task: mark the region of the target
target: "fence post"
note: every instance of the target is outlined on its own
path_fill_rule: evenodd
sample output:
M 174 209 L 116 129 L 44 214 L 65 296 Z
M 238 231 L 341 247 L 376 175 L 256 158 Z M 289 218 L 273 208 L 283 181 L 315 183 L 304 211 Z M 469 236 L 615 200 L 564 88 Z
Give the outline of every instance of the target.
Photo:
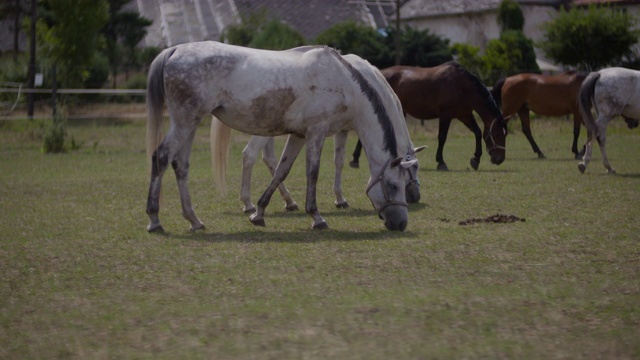
M 52 66 L 52 107 L 53 117 L 55 120 L 57 109 L 57 87 L 56 70 L 56 66 L 54 63 Z

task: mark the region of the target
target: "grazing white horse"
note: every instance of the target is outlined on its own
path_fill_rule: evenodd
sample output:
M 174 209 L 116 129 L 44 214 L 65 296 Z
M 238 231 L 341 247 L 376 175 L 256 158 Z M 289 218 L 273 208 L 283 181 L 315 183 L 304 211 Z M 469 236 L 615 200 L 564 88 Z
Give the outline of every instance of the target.
M 273 177 L 277 163 L 274 150 L 274 137 L 252 136 L 244 149 L 242 153 L 243 157 L 240 198 L 245 213 L 251 213 L 255 212 L 255 206 L 251 200 L 251 184 L 252 170 L 255 163 L 261 150 L 263 155 L 263 161 Z M 333 191 L 336 198 L 334 205 L 338 208 L 346 208 L 350 206 L 343 194 L 341 184 L 342 172 L 344 165 L 346 144 L 348 132 L 340 132 L 334 135 L 334 159 L 335 171 Z M 418 168 L 417 163 L 406 169 L 406 183 L 405 188 L 407 203 L 417 203 L 420 199 L 420 183 L 418 179 Z M 285 210 L 292 211 L 298 210 L 298 206 L 285 186 L 282 182 L 277 189 L 285 203 Z M 427 147 L 422 146 L 414 149 L 416 153 Z M 226 185 L 221 184 L 222 188 Z
M 640 115 L 640 71 L 623 68 L 613 67 L 590 73 L 582 84 L 578 98 L 581 113 L 588 131 L 588 137 L 585 154 L 578 167 L 583 174 L 592 156 L 592 144 L 594 135 L 598 142 L 601 152 L 603 164 L 609 173 L 615 173 L 615 169 L 609 163 L 606 150 L 606 131 L 608 123 L 618 115 L 622 116 L 630 128 L 637 126 Z M 591 113 L 592 105 L 598 116 L 596 121 Z
M 212 121 L 211 139 L 213 156 L 227 156 L 231 127 L 245 133 L 262 136 L 290 135 L 273 178 L 258 202 L 257 211 L 249 218 L 255 225 L 264 225 L 264 212 L 274 191 L 286 177 L 302 147 L 306 144 L 306 170 L 307 182 L 306 211 L 313 219 L 312 228 L 327 228 L 327 223 L 319 214 L 316 203 L 316 190 L 321 152 L 326 136 L 353 129 L 362 140 L 370 163 L 370 178 L 366 193 L 388 229 L 404 231 L 408 223 L 408 211 L 405 199 L 405 168 L 415 165 L 417 161 L 398 99 L 377 69 L 355 55 L 342 56 L 332 49 L 324 46 L 280 51 L 257 50 L 214 42 L 199 42 L 179 45 L 165 50 L 156 57 L 149 70 L 147 92 L 148 121 L 147 130 L 147 149 L 151 163 L 151 175 L 146 212 L 151 220 L 147 231 L 163 231 L 159 218 L 159 201 L 162 178 L 170 163 L 173 167 L 179 188 L 183 215 L 191 224 L 191 231 L 205 227 L 193 210 L 187 185 L 190 153 L 197 126 L 205 115 L 211 114 L 221 121 Z M 168 134 L 160 143 L 161 112 L 165 102 L 171 121 Z M 223 177 L 226 168 L 222 167 L 215 173 Z M 226 161 L 218 161 L 221 165 L 226 166 Z

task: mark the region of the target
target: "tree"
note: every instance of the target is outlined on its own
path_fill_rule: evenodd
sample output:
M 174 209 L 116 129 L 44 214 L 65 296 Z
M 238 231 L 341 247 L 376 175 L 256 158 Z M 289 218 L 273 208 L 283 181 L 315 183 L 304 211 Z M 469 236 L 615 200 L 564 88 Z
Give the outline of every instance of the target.
M 105 54 L 108 59 L 114 89 L 116 86 L 116 78 L 120 64 L 133 65 L 136 61 L 136 46 L 146 34 L 146 29 L 153 22 L 143 17 L 139 13 L 131 11 L 121 11 L 123 6 L 132 0 L 108 0 L 109 4 L 109 17 L 102 31 L 106 41 Z
M 226 27 L 222 33 L 220 39 L 221 42 L 242 46 L 248 46 L 253 39 L 253 38 L 267 22 L 267 16 L 265 12 L 260 12 L 252 13 L 247 16 L 243 16 L 240 24 L 233 24 Z
M 524 17 L 518 2 L 514 0 L 502 0 L 498 8 L 497 22 L 501 28 L 501 32 L 512 30 L 522 31 L 524 24 Z
M 432 33 L 428 29 L 422 30 L 416 30 L 407 26 L 401 35 L 401 50 L 400 63 L 404 65 L 427 67 L 431 67 L 439 65 L 448 61 L 452 60 L 452 54 L 449 48 L 449 40 Z
M 254 35 L 248 46 L 253 48 L 277 50 L 283 50 L 304 45 L 305 41 L 304 37 L 298 32 L 287 25 L 277 20 L 270 20 L 261 30 L 261 31 Z
M 393 60 L 389 61 L 390 57 L 389 45 L 385 43 L 383 35 L 368 26 L 352 21 L 346 21 L 332 26 L 317 36 L 315 43 L 332 47 L 337 49 L 344 54 L 355 54 L 367 60 L 376 66 L 383 67 L 389 63 L 393 64 Z
M 41 53 L 50 62 L 57 65 L 60 80 L 64 86 L 71 87 L 79 86 L 89 75 L 89 71 L 97 53 L 104 40 L 100 31 L 108 19 L 108 4 L 106 0 L 44 0 L 42 4 L 46 7 L 45 17 L 38 21 L 38 34 Z
M 19 36 L 21 28 L 21 24 L 22 16 L 28 9 L 27 5 L 24 0 L 7 0 L 4 2 L 0 3 L 0 21 L 9 18 L 13 18 L 13 55 L 14 61 L 17 61 L 17 57 L 19 52 Z
M 572 8 L 568 11 L 562 9 L 556 18 L 543 25 L 544 40 L 537 44 L 545 53 L 548 57 L 559 63 L 589 71 L 621 63 L 625 57 L 632 56 L 632 46 L 638 42 L 639 31 L 635 30 L 636 19 L 628 13 L 609 8 L 592 5 L 585 9 Z

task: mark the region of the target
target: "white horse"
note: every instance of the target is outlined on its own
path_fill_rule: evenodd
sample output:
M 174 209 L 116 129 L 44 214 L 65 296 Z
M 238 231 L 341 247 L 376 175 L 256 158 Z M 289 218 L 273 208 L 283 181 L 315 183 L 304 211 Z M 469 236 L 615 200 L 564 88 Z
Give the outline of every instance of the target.
M 262 159 L 273 177 L 277 163 L 274 150 L 274 137 L 252 136 L 243 150 L 242 155 L 243 160 L 242 169 L 240 199 L 243 204 L 243 210 L 246 214 L 255 212 L 255 206 L 251 200 L 251 184 L 252 170 L 260 152 L 262 150 Z M 338 208 L 348 208 L 349 204 L 343 194 L 341 184 L 342 172 L 344 165 L 347 136 L 349 132 L 340 132 L 334 135 L 334 158 L 335 172 L 333 190 L 336 199 L 333 204 Z M 406 183 L 405 187 L 406 199 L 407 203 L 417 203 L 420 199 L 420 183 L 418 179 L 418 168 L 417 163 L 406 170 Z M 298 210 L 298 206 L 285 185 L 281 183 L 278 188 L 281 196 L 285 203 L 285 210 L 292 211 Z M 427 147 L 424 146 L 415 148 L 416 153 Z M 222 183 L 222 187 L 226 186 Z
M 370 178 L 366 193 L 388 229 L 404 231 L 408 223 L 408 211 L 405 199 L 405 168 L 415 165 L 417 161 L 398 99 L 377 69 L 355 55 L 342 56 L 329 47 L 308 47 L 284 51 L 271 51 L 246 48 L 214 42 L 199 42 L 179 45 L 165 50 L 156 57 L 149 70 L 147 93 L 148 120 L 147 131 L 147 149 L 151 163 L 151 175 L 146 212 L 151 220 L 147 231 L 163 231 L 159 218 L 159 201 L 162 178 L 170 163 L 173 167 L 179 188 L 183 215 L 191 224 L 191 231 L 205 227 L 193 210 L 187 185 L 190 153 L 197 126 L 205 115 L 211 114 L 221 121 L 212 121 L 211 141 L 214 157 L 227 157 L 231 127 L 245 133 L 262 136 L 290 135 L 273 178 L 258 202 L 257 211 L 249 218 L 255 225 L 264 225 L 264 212 L 274 191 L 286 177 L 302 147 L 306 144 L 306 168 L 307 182 L 306 211 L 313 219 L 312 228 L 327 228 L 327 223 L 319 214 L 316 203 L 316 190 L 321 152 L 326 136 L 353 129 L 363 141 L 370 164 Z M 169 132 L 160 143 L 161 113 L 165 101 L 171 121 Z M 226 161 L 217 161 L 222 166 L 214 173 L 224 177 Z
M 622 116 L 630 128 L 637 126 L 640 115 L 640 71 L 623 68 L 613 67 L 590 73 L 582 84 L 578 98 L 581 113 L 588 131 L 588 137 L 585 154 L 578 167 L 583 174 L 592 156 L 592 146 L 593 136 L 597 139 L 601 152 L 603 164 L 609 173 L 615 173 L 615 169 L 609 163 L 606 150 L 606 130 L 608 123 L 618 115 Z M 592 105 L 598 116 L 596 121 L 591 113 Z

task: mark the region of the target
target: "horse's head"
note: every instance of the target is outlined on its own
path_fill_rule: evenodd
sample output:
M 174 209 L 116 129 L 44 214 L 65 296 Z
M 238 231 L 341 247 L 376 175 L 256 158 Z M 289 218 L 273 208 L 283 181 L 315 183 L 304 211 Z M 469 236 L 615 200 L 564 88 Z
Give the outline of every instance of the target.
M 369 182 L 366 192 L 379 216 L 384 222 L 387 229 L 403 231 L 406 229 L 408 222 L 408 206 L 406 201 L 405 188 L 405 170 L 417 164 L 417 159 L 406 161 L 402 156 L 394 159 L 389 159 L 383 166 L 376 177 L 372 177 Z
M 415 160 L 415 163 L 405 169 L 405 187 L 406 199 L 407 203 L 418 203 L 421 197 L 420 190 L 420 182 L 418 178 L 418 165 L 417 158 L 415 154 L 416 153 L 426 148 L 426 146 L 422 146 L 411 149 L 405 157 L 405 161 L 411 161 Z
M 487 151 L 491 157 L 491 161 L 493 164 L 500 165 L 505 160 L 507 127 L 505 119 L 501 115 L 494 118 L 487 127 L 486 122 L 483 136 L 487 147 Z

